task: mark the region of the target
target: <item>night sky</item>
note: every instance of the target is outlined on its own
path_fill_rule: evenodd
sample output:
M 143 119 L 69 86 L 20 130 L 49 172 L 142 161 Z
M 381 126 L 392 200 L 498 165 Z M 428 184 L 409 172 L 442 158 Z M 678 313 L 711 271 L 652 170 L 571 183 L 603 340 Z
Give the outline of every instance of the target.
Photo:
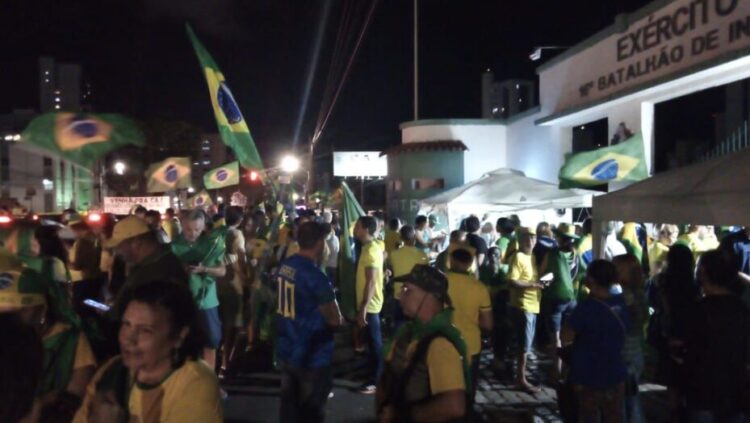
M 0 110 L 37 107 L 37 58 L 47 54 L 60 61 L 78 62 L 84 65 L 85 78 L 93 84 L 96 111 L 122 113 L 137 117 L 188 120 L 211 132 L 216 130 L 204 80 L 184 30 L 184 22 L 190 22 L 223 71 L 262 152 L 268 156 L 291 147 L 323 0 L 95 0 L 6 0 L 0 3 Z M 648 3 L 644 0 L 501 1 L 453 0 L 421 0 L 420 5 L 420 118 L 475 118 L 480 116 L 480 80 L 483 69 L 492 68 L 498 78 L 536 78 L 535 68 L 539 63 L 527 59 L 534 45 L 572 45 L 612 23 L 617 13 L 631 12 Z M 381 0 L 346 87 L 322 139 L 321 151 L 381 149 L 400 142 L 398 124 L 412 118 L 412 1 L 408 0 Z M 308 141 L 316 120 L 342 2 L 333 0 L 319 67 L 301 138 Z

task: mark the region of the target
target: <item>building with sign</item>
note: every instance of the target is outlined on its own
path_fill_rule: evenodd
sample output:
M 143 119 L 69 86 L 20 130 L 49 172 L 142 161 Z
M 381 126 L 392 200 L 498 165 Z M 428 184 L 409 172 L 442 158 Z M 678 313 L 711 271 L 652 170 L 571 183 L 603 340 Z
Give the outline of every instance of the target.
M 567 154 L 605 146 L 626 131 L 640 132 L 643 136 L 647 166 L 651 174 L 691 163 L 716 154 L 726 154 L 748 146 L 748 124 L 750 110 L 750 3 L 733 0 L 657 0 L 633 13 L 614 17 L 614 23 L 548 61 L 537 69 L 539 81 L 539 105 L 507 118 L 500 116 L 477 120 L 426 120 L 402 123 L 402 144 L 450 139 L 463 142 L 467 148 L 463 155 L 463 185 L 496 168 L 507 167 L 522 171 L 529 177 L 554 182 Z M 675 134 L 662 130 L 665 125 L 684 126 L 698 115 L 687 102 L 691 97 L 698 108 L 709 93 L 719 102 L 716 113 L 704 113 L 701 119 L 709 119 L 710 134 Z M 396 186 L 395 175 L 389 175 L 388 188 Z M 624 184 L 610 183 L 609 190 L 620 189 Z M 396 212 L 396 207 L 389 203 L 389 209 Z M 442 170 L 437 167 L 434 171 L 438 176 Z M 485 74 L 486 86 L 491 78 Z

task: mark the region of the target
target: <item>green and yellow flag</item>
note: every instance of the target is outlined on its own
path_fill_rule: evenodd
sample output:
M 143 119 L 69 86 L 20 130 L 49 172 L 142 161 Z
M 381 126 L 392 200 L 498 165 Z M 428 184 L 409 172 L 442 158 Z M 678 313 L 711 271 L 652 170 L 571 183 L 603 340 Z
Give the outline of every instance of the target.
M 247 125 L 222 73 L 209 53 L 195 35 L 190 25 L 186 25 L 187 32 L 206 77 L 210 96 L 216 120 L 223 142 L 233 150 L 239 162 L 243 167 L 251 169 L 263 169 L 263 165 L 253 139 Z
M 91 170 L 95 162 L 110 151 L 123 146 L 131 144 L 143 146 L 143 135 L 134 122 L 123 116 L 115 114 L 99 114 L 59 112 L 57 113 L 47 113 L 33 119 L 22 133 L 21 141 L 33 147 L 39 148 L 49 152 L 54 155 Z
M 205 174 L 203 178 L 205 187 L 208 189 L 216 189 L 239 184 L 239 178 L 240 174 L 238 161 L 234 161 L 234 162 L 221 166 L 212 170 Z
M 340 198 L 339 214 L 341 221 L 340 249 L 338 261 L 339 280 L 339 284 L 341 292 L 341 310 L 344 316 L 348 318 L 353 318 L 357 311 L 356 296 L 356 269 L 355 262 L 353 229 L 359 217 L 365 215 L 365 213 L 346 183 L 342 181 L 342 186 L 334 196 Z
M 191 184 L 191 166 L 189 157 L 170 157 L 163 161 L 151 165 L 146 172 L 147 184 L 147 192 L 152 193 L 159 193 L 184 188 L 188 188 Z
M 201 190 L 201 191 L 188 199 L 187 200 L 187 207 L 192 209 L 193 208 L 208 206 L 212 205 L 213 202 L 210 196 L 206 190 Z
M 648 177 L 648 173 L 645 159 L 643 141 L 641 134 L 636 134 L 627 140 L 616 145 L 602 148 L 592 151 L 575 154 L 567 158 L 559 173 L 559 186 L 564 189 L 571 188 L 589 187 L 604 184 L 615 181 L 639 181 Z

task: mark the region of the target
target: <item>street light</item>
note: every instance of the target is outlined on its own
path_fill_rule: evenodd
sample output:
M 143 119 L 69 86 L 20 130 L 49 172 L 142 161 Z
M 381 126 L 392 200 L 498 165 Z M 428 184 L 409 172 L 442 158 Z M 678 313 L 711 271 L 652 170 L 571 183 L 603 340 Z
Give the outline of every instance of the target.
M 287 155 L 282 158 L 280 165 L 283 172 L 290 173 L 294 173 L 299 170 L 300 166 L 300 160 L 295 157 L 291 155 Z
M 126 167 L 125 163 L 121 161 L 117 161 L 116 163 L 115 161 L 113 168 L 114 168 L 114 172 L 118 175 L 122 175 L 125 173 Z
M 188 189 L 188 193 L 192 194 L 193 192 L 194 194 L 195 190 L 193 187 L 189 187 Z

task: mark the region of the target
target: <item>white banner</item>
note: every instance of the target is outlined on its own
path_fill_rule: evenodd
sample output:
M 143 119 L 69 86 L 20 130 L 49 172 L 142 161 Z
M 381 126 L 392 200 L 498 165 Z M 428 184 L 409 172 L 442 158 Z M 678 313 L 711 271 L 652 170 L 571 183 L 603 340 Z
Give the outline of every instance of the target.
M 104 212 L 119 215 L 128 215 L 132 209 L 138 205 L 140 205 L 150 210 L 157 210 L 161 213 L 165 212 L 167 208 L 171 207 L 170 202 L 170 197 L 166 196 L 149 196 L 145 197 L 104 197 L 103 201 L 104 207 Z
M 388 172 L 387 159 L 385 156 L 380 157 L 380 151 L 363 151 L 359 152 L 333 152 L 333 168 L 334 176 L 345 177 L 386 177 Z

